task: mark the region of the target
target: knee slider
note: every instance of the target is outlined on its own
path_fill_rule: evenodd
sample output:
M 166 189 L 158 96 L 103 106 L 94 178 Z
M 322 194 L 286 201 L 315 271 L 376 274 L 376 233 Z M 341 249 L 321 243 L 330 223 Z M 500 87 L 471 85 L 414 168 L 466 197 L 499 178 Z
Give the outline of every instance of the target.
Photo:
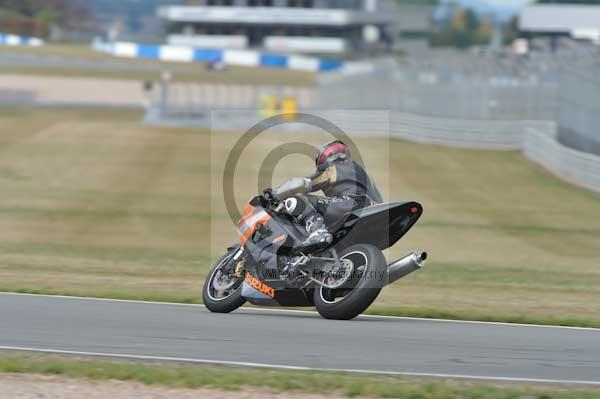
M 305 206 L 304 202 L 302 200 L 295 196 L 294 196 L 285 200 L 285 208 L 288 214 L 289 214 L 296 217 L 300 216 L 304 212 Z
M 298 203 L 298 200 L 294 197 L 292 197 L 285 200 L 285 208 L 288 213 L 291 214 L 295 211 Z

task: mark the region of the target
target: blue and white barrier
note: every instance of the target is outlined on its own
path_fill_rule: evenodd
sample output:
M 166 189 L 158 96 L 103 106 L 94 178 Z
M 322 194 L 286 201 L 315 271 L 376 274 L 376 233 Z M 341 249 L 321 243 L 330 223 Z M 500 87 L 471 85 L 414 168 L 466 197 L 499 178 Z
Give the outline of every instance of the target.
M 31 46 L 36 47 L 44 45 L 44 41 L 38 38 L 30 37 L 25 37 L 4 33 L 0 33 L 0 45 L 15 46 Z
M 151 59 L 174 62 L 221 62 L 226 65 L 239 66 L 281 68 L 300 71 L 317 72 L 323 72 L 339 70 L 344 66 L 344 61 L 323 59 L 298 55 L 282 55 L 251 50 L 217 49 L 206 49 L 183 46 L 169 45 L 152 45 L 123 42 L 108 43 L 100 42 L 94 42 L 93 47 L 96 51 L 104 52 L 120 57 Z

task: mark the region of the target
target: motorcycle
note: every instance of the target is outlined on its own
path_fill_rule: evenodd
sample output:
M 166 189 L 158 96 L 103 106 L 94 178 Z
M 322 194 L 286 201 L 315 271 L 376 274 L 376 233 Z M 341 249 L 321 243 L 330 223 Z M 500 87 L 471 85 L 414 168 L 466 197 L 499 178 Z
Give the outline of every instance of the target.
M 390 202 L 373 205 L 350 212 L 329 228 L 334 238 L 332 243 L 326 248 L 304 248 L 301 244 L 306 237 L 306 231 L 285 210 L 282 202 L 264 194 L 252 198 L 246 206 L 237 227 L 240 237 L 240 242 L 230 246 L 209 272 L 203 288 L 203 298 L 206 308 L 215 313 L 229 313 L 248 302 L 257 306 L 315 307 L 323 318 L 349 320 L 364 312 L 378 296 L 382 288 L 424 267 L 427 252 L 413 252 L 393 262 L 388 265 L 382 251 L 396 243 L 412 228 L 423 213 L 422 206 L 416 202 Z

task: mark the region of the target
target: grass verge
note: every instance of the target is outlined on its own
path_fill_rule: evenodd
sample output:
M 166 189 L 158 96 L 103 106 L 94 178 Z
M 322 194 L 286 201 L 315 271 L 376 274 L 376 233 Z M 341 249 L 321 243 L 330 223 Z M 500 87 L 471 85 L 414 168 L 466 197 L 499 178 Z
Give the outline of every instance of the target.
M 600 398 L 600 391 L 591 389 L 566 387 L 526 386 L 502 386 L 489 383 L 476 383 L 439 380 L 361 375 L 334 372 L 286 371 L 279 370 L 172 364 L 138 363 L 119 361 L 105 361 L 44 355 L 16 354 L 6 353 L 0 356 L 0 372 L 9 373 L 26 373 L 59 375 L 72 378 L 84 378 L 98 380 L 108 380 L 135 381 L 147 384 L 155 384 L 176 387 L 194 388 L 207 387 L 228 390 L 239 390 L 245 387 L 260 388 L 281 392 L 291 391 L 327 394 L 336 393 L 350 397 L 363 396 L 383 398 L 438 399 L 461 398 L 466 399 L 585 399 Z

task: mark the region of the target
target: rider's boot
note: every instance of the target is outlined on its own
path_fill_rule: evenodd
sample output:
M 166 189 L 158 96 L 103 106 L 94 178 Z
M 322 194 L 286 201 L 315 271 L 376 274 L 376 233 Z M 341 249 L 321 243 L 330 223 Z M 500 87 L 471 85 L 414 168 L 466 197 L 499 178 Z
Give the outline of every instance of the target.
M 313 215 L 308 218 L 305 223 L 305 226 L 308 236 L 299 246 L 295 248 L 295 253 L 297 254 L 314 252 L 329 246 L 333 240 L 332 236 L 326 228 L 322 217 Z M 307 273 L 302 271 L 302 269 L 296 264 L 288 265 L 285 270 L 286 278 L 290 287 L 299 288 L 306 284 L 309 277 Z
M 285 200 L 285 207 L 287 212 L 296 219 L 299 224 L 303 223 L 309 236 L 300 244 L 299 252 L 308 252 L 327 247 L 334 239 L 327 229 L 322 215 L 318 213 L 314 207 L 305 197 L 300 195 L 291 197 Z
M 309 235 L 303 242 L 302 245 L 303 248 L 320 249 L 325 248 L 330 245 L 333 240 L 333 237 L 326 227 L 324 220 L 322 216 L 311 216 L 306 220 L 305 225 L 306 230 Z

